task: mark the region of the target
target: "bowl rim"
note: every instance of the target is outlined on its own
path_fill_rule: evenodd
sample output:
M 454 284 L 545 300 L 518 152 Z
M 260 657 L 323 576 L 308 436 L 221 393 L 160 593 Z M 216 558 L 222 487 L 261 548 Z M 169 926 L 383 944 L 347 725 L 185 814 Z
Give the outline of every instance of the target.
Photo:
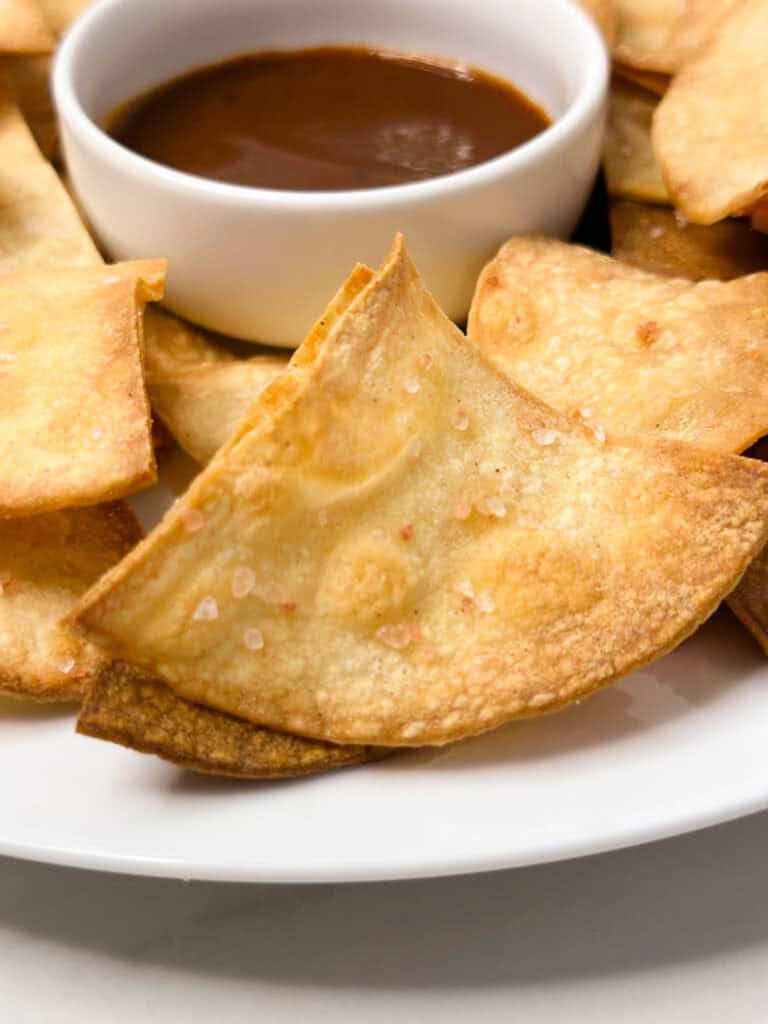
M 588 13 L 573 0 L 546 0 L 572 20 L 573 30 L 581 34 L 588 49 L 584 81 L 564 113 L 536 136 L 510 151 L 466 169 L 409 183 L 364 189 L 319 191 L 272 189 L 222 182 L 168 167 L 128 149 L 109 135 L 84 109 L 76 93 L 73 80 L 81 48 L 86 45 L 91 32 L 103 19 L 133 0 L 102 0 L 78 18 L 64 36 L 55 58 L 53 72 L 53 97 L 58 116 L 67 129 L 76 134 L 105 161 L 156 187 L 170 188 L 194 198 L 205 198 L 229 205 L 258 205 L 291 210 L 348 209 L 355 207 L 382 208 L 412 202 L 426 201 L 483 186 L 549 157 L 599 115 L 607 94 L 609 67 L 607 50 L 599 28 Z

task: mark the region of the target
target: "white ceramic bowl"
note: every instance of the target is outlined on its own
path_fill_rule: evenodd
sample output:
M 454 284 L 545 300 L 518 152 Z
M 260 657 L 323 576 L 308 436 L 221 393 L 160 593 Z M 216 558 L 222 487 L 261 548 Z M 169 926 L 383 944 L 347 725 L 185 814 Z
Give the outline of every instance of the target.
M 54 94 L 61 122 L 65 157 L 75 191 L 101 243 L 115 260 L 158 255 L 169 258 L 167 306 L 192 320 L 236 337 L 288 346 L 297 344 L 356 261 L 379 264 L 397 230 L 402 231 L 425 279 L 448 314 L 458 320 L 466 315 L 478 272 L 497 247 L 510 234 L 534 231 L 565 237 L 575 225 L 596 175 L 602 139 L 608 66 L 600 36 L 587 16 L 570 0 L 103 0 L 78 21 L 62 44 L 54 70 Z M 295 192 L 227 185 L 171 170 L 130 152 L 110 138 L 100 126 L 114 107 L 146 90 L 195 67 L 258 49 L 294 48 L 327 43 L 366 43 L 447 57 L 473 64 L 511 80 L 548 111 L 555 123 L 524 146 L 469 170 L 413 184 L 357 191 Z

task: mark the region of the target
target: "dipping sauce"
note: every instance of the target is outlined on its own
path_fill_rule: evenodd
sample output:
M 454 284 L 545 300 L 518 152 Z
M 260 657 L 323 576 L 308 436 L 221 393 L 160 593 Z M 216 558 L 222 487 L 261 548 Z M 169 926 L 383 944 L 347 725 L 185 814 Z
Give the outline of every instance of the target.
M 262 188 L 317 191 L 357 189 L 403 184 L 463 170 L 509 151 L 543 131 L 551 122 L 544 112 L 511 84 L 478 69 L 436 59 L 354 47 L 324 47 L 295 51 L 261 52 L 202 68 L 163 85 L 116 110 L 107 123 L 110 134 L 129 149 L 168 167 L 218 181 Z

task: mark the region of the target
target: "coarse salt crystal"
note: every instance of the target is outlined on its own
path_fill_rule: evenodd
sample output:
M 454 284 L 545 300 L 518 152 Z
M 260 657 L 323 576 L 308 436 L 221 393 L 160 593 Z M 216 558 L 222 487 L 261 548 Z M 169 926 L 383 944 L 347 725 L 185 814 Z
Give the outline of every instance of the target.
M 650 238 L 655 239 L 662 237 L 665 233 L 665 229 L 659 225 L 655 225 L 650 228 L 649 233 Z
M 64 657 L 58 663 L 58 668 L 63 674 L 68 675 L 72 672 L 75 667 L 75 660 L 71 657 Z
M 560 356 L 555 360 L 555 364 L 558 368 L 562 370 L 568 370 L 571 366 L 571 359 L 566 356 Z
M 246 648 L 252 651 L 257 651 L 263 649 L 264 645 L 263 635 L 260 629 L 256 627 L 248 627 L 243 634 L 243 641 Z
M 218 618 L 219 612 L 218 605 L 216 599 L 212 597 L 206 597 L 200 601 L 193 614 L 192 618 L 196 621 L 203 621 L 214 620 Z
M 507 509 L 505 504 L 498 496 L 490 496 L 482 502 L 478 504 L 478 510 L 485 515 L 497 518 L 504 518 L 507 514 Z
M 100 440 L 104 436 L 104 431 L 100 429 L 95 429 L 92 433 L 92 439 L 96 441 Z
M 689 223 L 687 218 L 681 211 L 676 209 L 674 212 L 674 215 L 677 226 L 682 229 L 686 227 Z
M 496 606 L 495 602 L 489 593 L 483 592 L 476 597 L 476 603 L 478 610 L 484 613 L 490 613 L 496 610 Z
M 109 275 L 103 279 L 103 284 L 108 285 L 119 283 L 123 279 L 118 275 Z
M 590 407 L 586 407 L 579 410 L 579 416 L 583 419 L 589 419 L 593 415 L 593 411 Z
M 532 435 L 535 442 L 542 446 L 549 446 L 553 444 L 557 441 L 559 434 L 554 430 L 549 428 L 535 429 Z
M 250 568 L 244 567 L 239 567 L 234 571 L 231 584 L 231 589 L 233 596 L 237 599 L 241 599 L 249 595 L 252 591 L 255 585 L 256 579 L 255 573 Z
M 460 520 L 464 520 L 468 519 L 471 513 L 471 504 L 468 502 L 459 502 L 454 509 L 454 517 Z
M 454 428 L 461 432 L 466 431 L 469 425 L 469 417 L 466 411 L 461 406 L 454 411 L 451 420 L 451 422 Z
M 413 395 L 417 394 L 420 390 L 421 384 L 415 377 L 408 377 L 403 382 L 403 388 L 408 394 Z
M 186 531 L 192 533 L 201 529 L 205 522 L 204 517 L 201 511 L 192 507 L 191 509 L 185 509 L 182 514 L 182 518 Z
M 0 353 L 0 362 L 5 363 L 9 363 L 15 361 L 15 354 L 8 352 L 4 351 Z
M 458 593 L 472 601 L 475 597 L 475 591 L 472 583 L 469 579 L 464 579 L 459 581 L 457 588 Z
M 411 460 L 416 460 L 421 456 L 423 449 L 423 443 L 421 439 L 417 438 L 412 441 L 407 454 Z
M 604 430 L 601 425 L 597 424 L 591 428 L 596 441 L 597 440 L 600 444 L 604 443 L 606 439 L 606 435 Z
M 376 635 L 380 641 L 386 645 L 395 649 L 404 649 L 411 643 L 412 635 L 410 628 L 406 625 L 393 625 L 392 624 L 382 626 L 376 631 Z

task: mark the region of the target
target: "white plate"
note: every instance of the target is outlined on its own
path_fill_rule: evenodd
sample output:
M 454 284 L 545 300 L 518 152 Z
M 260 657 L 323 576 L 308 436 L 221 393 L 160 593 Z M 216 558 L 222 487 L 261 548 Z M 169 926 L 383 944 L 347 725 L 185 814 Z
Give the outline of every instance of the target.
M 49 862 L 130 873 L 200 879 L 270 882 L 352 881 L 446 875 L 539 863 L 631 845 L 696 829 L 768 807 L 768 663 L 743 629 L 724 610 L 679 650 L 570 710 L 545 718 L 526 721 L 443 750 L 405 752 L 378 764 L 308 779 L 266 783 L 210 779 L 184 772 L 158 760 L 74 734 L 72 712 L 3 702 L 0 716 L 0 853 Z M 188 477 L 183 459 L 166 460 L 165 479 L 180 490 Z M 139 503 L 149 521 L 168 497 L 155 490 Z

